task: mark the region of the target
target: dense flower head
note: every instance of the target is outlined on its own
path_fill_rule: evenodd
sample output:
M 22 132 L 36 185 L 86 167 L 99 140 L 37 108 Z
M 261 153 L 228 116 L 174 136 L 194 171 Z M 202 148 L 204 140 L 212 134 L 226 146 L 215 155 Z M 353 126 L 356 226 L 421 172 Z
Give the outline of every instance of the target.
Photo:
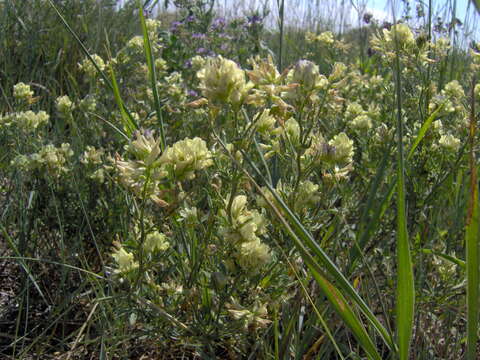
M 20 168 L 24 170 L 44 170 L 49 174 L 57 178 L 61 174 L 69 171 L 67 164 L 68 159 L 74 155 L 69 143 L 63 143 L 59 148 L 51 144 L 49 144 L 43 147 L 36 153 L 28 155 L 19 155 L 12 161 L 12 165 Z
M 86 95 L 79 103 L 79 108 L 83 111 L 88 112 L 92 112 L 96 110 L 97 105 L 95 97 L 91 95 Z
M 349 125 L 352 129 L 364 131 L 370 129 L 372 126 L 372 121 L 370 117 L 366 114 L 362 114 L 355 117 L 349 124 Z
M 79 65 L 79 69 L 85 73 L 89 78 L 95 78 L 97 75 L 97 70 L 88 57 L 87 56 Z M 92 59 L 101 71 L 105 70 L 105 63 L 102 58 L 98 55 L 94 54 L 90 56 Z
M 156 251 L 164 251 L 168 249 L 170 245 L 166 238 L 166 235 L 157 231 L 147 234 L 144 245 L 144 248 L 147 253 L 152 253 Z
M 264 85 L 279 84 L 281 80 L 281 76 L 276 67 L 270 54 L 266 59 L 263 59 L 258 56 L 249 59 L 248 62 L 252 67 L 253 69 L 247 72 L 249 78 L 255 85 L 259 86 Z
M 394 58 L 398 52 L 405 55 L 412 55 L 417 53 L 417 49 L 422 51 L 418 52 L 418 57 L 425 64 L 429 62 L 428 55 L 426 51 L 427 47 L 418 47 L 413 33 L 409 26 L 403 23 L 394 24 L 390 29 L 383 29 L 382 33 L 377 34 L 372 36 L 371 43 L 372 49 L 379 52 L 383 56 L 390 60 Z
M 27 101 L 31 99 L 34 93 L 33 92 L 30 87 L 30 85 L 28 85 L 22 82 L 15 84 L 13 90 L 13 95 L 16 99 L 20 100 L 24 100 Z
M 290 118 L 285 122 L 284 129 L 285 133 L 288 137 L 289 141 L 294 145 L 298 145 L 300 138 L 300 127 L 298 123 L 294 118 Z
M 61 114 L 65 116 L 71 114 L 72 110 L 74 109 L 74 105 L 70 99 L 67 95 L 63 95 L 65 96 L 58 97 L 56 100 L 56 105 L 57 111 Z
M 295 65 L 289 72 L 287 76 L 287 82 L 292 83 L 299 84 L 302 88 L 304 90 L 308 92 L 316 89 L 324 87 L 328 85 L 328 80 L 324 76 L 320 74 L 318 65 L 308 60 L 299 60 Z
M 138 262 L 134 261 L 134 257 L 133 253 L 127 251 L 122 247 L 120 247 L 113 252 L 112 256 L 117 264 L 119 269 L 115 269 L 117 273 L 122 273 L 130 271 L 136 268 L 138 268 Z
M 271 115 L 270 109 L 266 109 L 256 115 L 254 119 L 255 127 L 258 132 L 263 135 L 268 136 L 274 132 L 275 128 L 276 121 L 275 117 Z
M 343 132 L 333 137 L 333 139 L 329 141 L 329 145 L 334 148 L 334 154 L 333 156 L 335 161 L 339 163 L 348 163 L 352 162 L 354 152 L 353 145 L 353 141 Z
M 236 301 L 232 301 L 232 304 L 227 304 L 228 311 L 233 319 L 243 321 L 245 331 L 251 329 L 260 328 L 264 328 L 268 326 L 272 322 L 267 319 L 268 313 L 267 308 L 265 304 L 255 304 L 252 310 L 246 309 L 239 305 Z
M 265 232 L 265 220 L 259 212 L 255 210 L 249 210 L 247 207 L 247 197 L 244 195 L 236 195 L 231 202 L 230 215 L 229 217 L 225 210 L 221 210 L 221 216 L 225 219 L 229 219 L 230 224 L 230 228 L 223 228 L 221 232 L 228 240 L 234 243 L 241 243 L 255 240 L 258 236 Z M 225 202 L 226 207 L 230 202 L 228 198 Z
M 400 47 L 411 46 L 415 44 L 415 38 L 413 33 L 408 25 L 400 23 L 392 26 L 391 30 L 383 29 L 383 33 L 387 42 L 394 44 L 397 40 Z
M 465 96 L 464 90 L 458 81 L 459 80 L 453 80 L 451 81 L 445 85 L 444 90 L 443 90 L 445 95 L 453 99 L 462 100 Z
M 260 268 L 271 260 L 270 250 L 269 246 L 261 242 L 259 238 L 256 238 L 251 241 L 245 242 L 240 244 L 238 250 L 235 254 L 237 262 L 239 263 L 240 267 L 247 271 L 256 273 Z
M 245 73 L 236 63 L 231 60 L 226 59 L 220 56 L 208 58 L 203 68 L 197 72 L 197 76 L 200 81 L 200 88 L 204 96 L 210 101 L 215 104 L 230 103 L 235 106 L 239 106 L 244 100 L 248 92 L 253 85 L 246 82 Z
M 208 149 L 205 141 L 198 137 L 192 139 L 188 138 L 179 141 L 166 149 L 160 160 L 163 165 L 172 170 L 175 176 L 187 179 L 193 179 L 195 176 L 195 171 L 205 169 L 213 164 L 212 155 Z
M 12 113 L 0 116 L 0 129 L 2 126 L 9 127 L 16 127 L 26 131 L 32 131 L 36 129 L 41 125 L 47 124 L 49 119 L 49 115 L 44 111 L 40 111 L 36 113 L 30 110 L 26 111 Z
M 160 155 L 160 144 L 161 138 L 155 139 L 153 131 L 135 131 L 134 136 L 135 138 L 126 146 L 126 150 L 131 153 L 139 160 L 144 161 L 146 166 L 149 166 L 153 164 L 157 161 Z
M 91 146 L 87 146 L 86 149 L 80 159 L 81 163 L 88 165 L 97 165 L 102 163 L 102 157 L 104 154 L 104 150 L 102 149 L 96 149 L 95 147 Z
M 299 183 L 298 190 L 294 207 L 295 211 L 300 212 L 304 211 L 308 207 L 314 206 L 320 201 L 319 185 L 314 183 L 310 180 L 306 180 Z
M 454 136 L 450 134 L 445 134 L 447 135 L 441 135 L 440 140 L 439 138 L 438 143 L 442 148 L 453 151 L 457 151 L 460 147 L 461 143 L 459 139 Z

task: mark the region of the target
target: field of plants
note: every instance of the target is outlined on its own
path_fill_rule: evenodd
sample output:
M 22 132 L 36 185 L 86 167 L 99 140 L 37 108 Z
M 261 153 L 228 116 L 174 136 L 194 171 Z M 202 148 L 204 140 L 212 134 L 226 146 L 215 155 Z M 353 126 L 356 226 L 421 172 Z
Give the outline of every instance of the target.
M 480 89 L 480 46 L 465 22 L 456 15 L 457 1 L 445 1 L 448 17 L 429 1 L 391 1 L 391 22 L 365 11 L 359 13 L 358 25 L 347 27 L 329 23 L 327 10 L 308 24 L 297 25 L 287 17 L 293 0 L 260 1 L 246 13 L 231 15 L 215 0 L 127 0 L 120 5 L 114 0 L 0 0 L 0 359 L 140 359 L 203 359 L 340 360 L 478 359 L 480 216 L 478 188 Z M 475 4 L 470 2 L 467 9 L 477 17 Z

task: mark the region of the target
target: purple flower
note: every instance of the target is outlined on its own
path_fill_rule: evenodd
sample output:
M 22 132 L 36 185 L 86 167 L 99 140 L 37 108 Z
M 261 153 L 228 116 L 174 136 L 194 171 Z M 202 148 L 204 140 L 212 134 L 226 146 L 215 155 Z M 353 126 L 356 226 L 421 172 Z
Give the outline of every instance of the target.
M 192 67 L 192 65 L 191 60 L 187 60 L 186 62 L 185 60 L 184 67 L 185 68 L 187 68 L 188 69 Z
M 225 18 L 221 17 L 218 18 L 214 19 L 212 23 L 211 28 L 213 30 L 217 30 L 225 28 L 226 22 Z
M 173 21 L 170 27 L 170 31 L 175 32 L 176 32 L 181 25 L 184 25 L 182 24 L 184 23 L 177 21 L 174 22 Z
M 192 15 L 188 16 L 185 20 L 186 22 L 190 23 L 195 21 L 196 19 L 194 15 Z
M 198 93 L 194 90 L 188 90 L 187 92 L 188 96 L 195 97 L 199 96 L 198 95 Z
M 198 54 L 203 54 L 207 52 L 207 49 L 206 49 L 202 47 L 201 47 L 197 49 L 196 52 Z
M 253 25 L 257 24 L 258 23 L 262 22 L 263 19 L 259 16 L 258 15 L 255 15 L 251 16 L 247 16 L 248 24 Z
M 228 49 L 228 45 L 227 43 L 223 43 L 220 47 L 221 50 L 224 51 Z
M 201 33 L 193 33 L 192 36 L 192 38 L 197 39 L 205 39 L 206 37 L 206 35 Z

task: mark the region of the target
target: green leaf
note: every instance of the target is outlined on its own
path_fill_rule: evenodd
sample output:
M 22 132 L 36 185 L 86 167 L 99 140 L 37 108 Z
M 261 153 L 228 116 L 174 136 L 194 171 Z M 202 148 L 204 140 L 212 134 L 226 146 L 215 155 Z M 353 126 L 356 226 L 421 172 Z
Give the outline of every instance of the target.
M 470 188 L 469 207 L 467 216 L 466 237 L 467 294 L 467 347 L 466 360 L 472 360 L 477 359 L 478 321 L 479 311 L 479 247 L 478 241 L 480 220 L 479 219 L 477 166 L 476 163 L 475 145 L 476 127 L 475 100 L 474 92 L 475 84 L 473 81 L 472 88 L 469 138 L 470 152 L 469 150 L 470 173 Z
M 156 75 L 155 63 L 152 50 L 145 19 L 143 7 L 140 1 L 138 1 L 138 5 L 141 24 L 143 36 L 145 53 L 147 65 L 149 73 L 149 77 L 151 84 L 157 118 L 159 122 L 161 143 L 160 144 L 162 153 L 166 146 L 166 142 L 164 130 L 163 116 L 158 93 Z
M 442 258 L 450 262 L 459 266 L 464 270 L 466 269 L 466 262 L 453 256 L 443 253 L 431 250 L 432 249 L 421 249 L 420 251 L 426 254 L 431 254 Z
M 397 338 L 399 354 L 398 355 L 400 360 L 409 360 L 410 344 L 413 331 L 415 295 L 413 268 L 407 229 L 405 182 L 405 166 L 403 142 L 402 97 L 401 71 L 398 39 L 395 32 L 395 45 L 396 49 L 395 64 L 395 78 L 397 125 L 397 213 L 397 278 L 396 301 Z M 423 136 L 420 133 L 417 138 L 418 144 Z M 421 126 L 425 133 L 429 126 Z M 414 149 L 409 153 L 413 154 Z
M 446 103 L 442 103 L 426 120 L 420 129 L 409 152 L 407 159 L 408 160 L 410 160 L 415 150 L 425 135 L 432 123 L 437 117 L 439 113 L 443 108 L 445 104 Z
M 128 137 L 131 137 L 133 133 L 139 127 L 133 121 L 133 119 L 128 112 L 123 103 L 118 86 L 113 68 L 110 64 L 110 69 L 112 89 L 116 102 L 121 114 L 121 119 Z

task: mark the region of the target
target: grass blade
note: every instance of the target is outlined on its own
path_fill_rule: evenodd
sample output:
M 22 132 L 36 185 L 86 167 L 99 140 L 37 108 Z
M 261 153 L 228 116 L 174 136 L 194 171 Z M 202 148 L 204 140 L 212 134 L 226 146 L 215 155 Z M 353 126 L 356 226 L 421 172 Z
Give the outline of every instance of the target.
M 467 216 L 466 239 L 466 255 L 467 277 L 467 353 L 466 360 L 472 360 L 477 359 L 476 353 L 478 336 L 477 337 L 479 308 L 478 304 L 479 290 L 479 251 L 478 246 L 479 224 L 478 192 L 477 177 L 476 158 L 474 149 L 476 128 L 475 119 L 475 99 L 473 91 L 475 83 L 474 81 L 472 87 L 472 94 L 469 137 L 470 149 L 469 155 L 470 163 L 470 189 L 469 210 Z
M 420 129 L 418 134 L 411 148 L 407 157 L 407 160 L 410 160 L 415 150 L 425 135 L 430 126 L 444 106 L 443 102 L 426 120 Z
M 121 97 L 117 81 L 116 80 L 115 74 L 112 66 L 110 64 L 110 70 L 112 89 L 117 105 L 119 108 L 121 115 L 122 122 L 124 126 L 127 136 L 131 137 L 134 131 L 138 129 L 138 125 L 135 123 L 133 118 L 131 117 L 122 100 Z
M 394 32 L 394 37 L 396 50 L 396 54 L 394 62 L 395 68 L 395 81 L 397 113 L 397 224 L 397 279 L 396 302 L 397 340 L 400 360 L 409 360 L 410 344 L 413 332 L 415 295 L 413 268 L 407 229 L 405 179 L 405 164 L 403 144 L 403 121 L 402 117 L 401 74 L 399 43 L 397 32 Z M 422 126 L 425 132 L 429 126 Z M 419 144 L 421 139 L 420 134 L 417 138 Z M 410 153 L 413 153 L 415 146 Z
M 147 65 L 149 73 L 149 77 L 151 82 L 151 86 L 154 100 L 155 108 L 157 114 L 157 118 L 159 122 L 161 143 L 160 144 L 162 153 L 166 146 L 166 142 L 164 130 L 164 126 L 162 112 L 158 93 L 156 75 L 155 64 L 145 18 L 143 8 L 140 1 L 138 1 L 139 12 L 143 36 L 145 53 Z

